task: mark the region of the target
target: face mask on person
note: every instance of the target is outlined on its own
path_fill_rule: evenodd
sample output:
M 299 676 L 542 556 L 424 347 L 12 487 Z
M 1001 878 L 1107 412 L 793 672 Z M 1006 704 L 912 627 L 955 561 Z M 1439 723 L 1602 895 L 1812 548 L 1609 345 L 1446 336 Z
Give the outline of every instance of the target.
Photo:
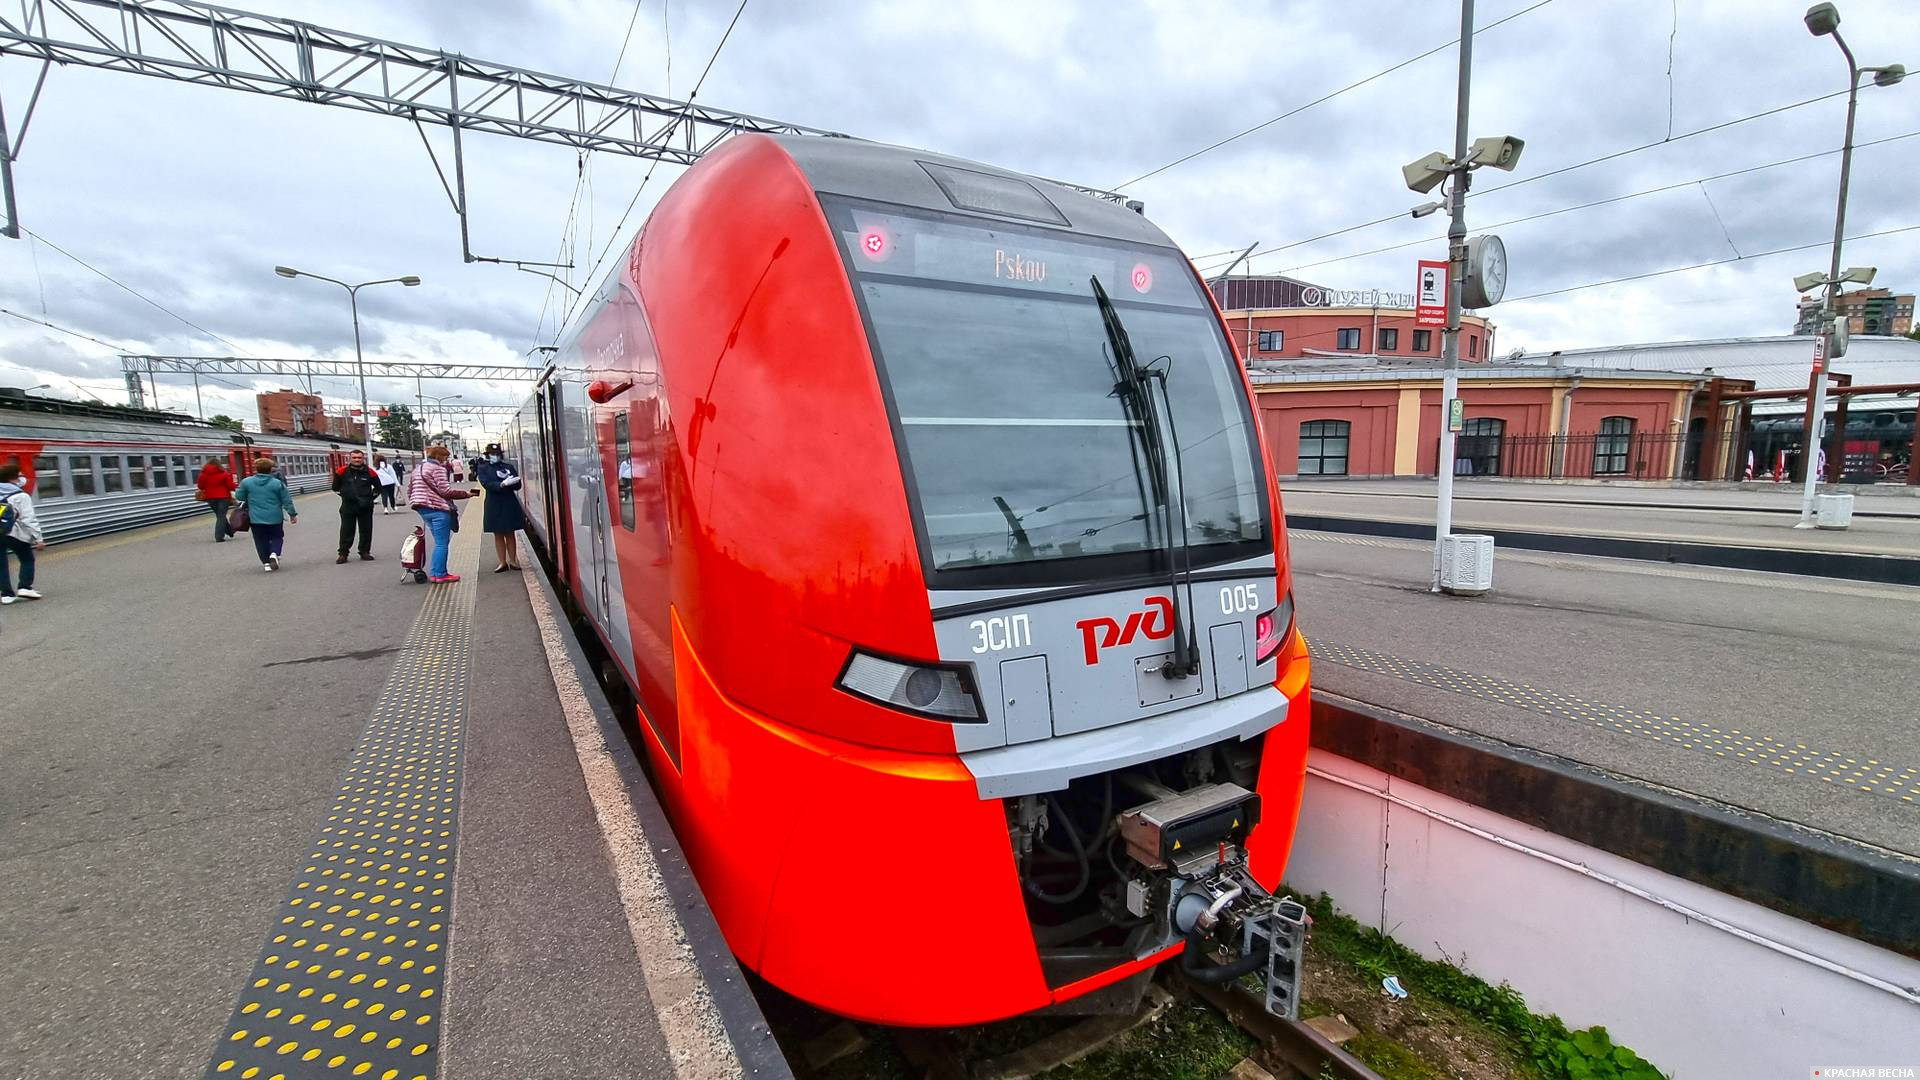
M 497 454 L 489 454 L 486 459 L 490 462 L 498 463 L 501 459 L 501 455 Z

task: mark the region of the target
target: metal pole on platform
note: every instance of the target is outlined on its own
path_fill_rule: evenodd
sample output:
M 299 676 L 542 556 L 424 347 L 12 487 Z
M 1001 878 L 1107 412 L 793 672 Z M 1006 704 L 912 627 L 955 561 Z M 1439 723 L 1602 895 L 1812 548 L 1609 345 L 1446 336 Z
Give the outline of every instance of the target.
M 1837 301 L 1841 285 L 1841 259 L 1858 93 L 1862 71 L 1874 73 L 1876 86 L 1891 86 L 1903 80 L 1906 71 L 1901 64 L 1861 69 L 1838 30 L 1840 15 L 1832 3 L 1813 4 L 1803 19 L 1813 36 L 1831 36 L 1840 49 L 1849 69 L 1849 90 L 1836 205 L 1836 217 L 1822 307 L 1819 353 L 1809 378 L 1809 408 L 1804 436 L 1803 500 L 1800 518 L 1794 528 L 1816 528 L 1818 485 L 1822 479 L 1819 458 L 1826 412 L 1828 371 L 1835 359 Z M 1836 479 L 1844 473 L 1844 429 L 1837 424 L 1829 470 Z
M 360 328 L 357 312 L 357 293 L 360 288 L 389 283 L 398 283 L 408 287 L 418 286 L 422 280 L 417 276 L 411 275 L 352 284 L 336 279 L 284 266 L 275 266 L 275 273 L 286 278 L 309 277 L 339 285 L 349 293 L 356 353 L 356 369 L 360 386 L 361 408 L 365 453 L 369 463 L 373 457 L 373 443 L 372 438 L 373 416 L 368 406 Z
M 368 404 L 360 328 L 357 313 L 357 297 L 358 285 L 348 288 L 354 331 L 354 340 L 356 351 L 356 365 L 360 397 L 360 412 L 362 423 L 365 459 L 370 463 L 373 459 L 372 416 Z
M 1859 70 L 1850 50 L 1836 29 L 1831 34 L 1845 57 L 1850 73 L 1850 86 L 1841 159 L 1834 234 L 1831 247 L 1829 275 L 1823 300 L 1820 334 L 1823 338 L 1822 361 L 1814 365 L 1809 381 L 1809 412 L 1804 441 L 1806 447 L 1801 516 L 1796 528 L 1815 528 L 1818 486 L 1823 479 L 1818 453 L 1823 441 L 1827 400 L 1827 369 L 1833 361 L 1831 353 L 1839 283 L 1840 264 L 1859 83 Z
M 1458 395 L 1459 334 L 1461 323 L 1461 304 L 1466 274 L 1466 228 L 1464 220 L 1464 199 L 1470 175 L 1467 157 L 1474 0 L 1462 0 L 1454 150 L 1448 197 L 1450 214 L 1449 239 L 1449 286 L 1447 294 L 1447 314 L 1443 337 L 1443 373 L 1434 547 L 1430 575 L 1430 592 L 1441 592 L 1442 550 L 1451 530 L 1456 437 L 1451 424 L 1452 403 Z

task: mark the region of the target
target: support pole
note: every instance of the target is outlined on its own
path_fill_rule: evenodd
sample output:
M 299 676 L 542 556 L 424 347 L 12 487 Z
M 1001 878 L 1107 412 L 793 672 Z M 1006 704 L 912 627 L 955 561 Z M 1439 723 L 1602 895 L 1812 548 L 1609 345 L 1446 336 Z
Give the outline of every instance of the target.
M 462 128 L 459 107 L 456 60 L 448 59 L 447 73 L 450 108 L 449 121 L 452 131 L 456 191 L 459 216 L 463 262 L 470 263 L 475 261 L 470 246 L 467 206 L 467 194 L 464 184 L 464 162 L 461 132 Z
M 1453 174 L 1449 187 L 1450 218 L 1449 237 L 1449 285 L 1447 301 L 1447 319 L 1443 335 L 1443 359 L 1444 369 L 1440 420 L 1441 434 L 1438 464 L 1435 537 L 1430 579 L 1430 592 L 1441 592 L 1441 564 L 1443 547 L 1451 529 L 1455 435 L 1449 422 L 1452 402 L 1458 395 L 1459 334 L 1461 323 L 1461 302 L 1466 276 L 1466 228 L 1464 220 L 1464 201 L 1470 175 L 1466 158 L 1473 34 L 1474 0 L 1462 0 Z
M 349 287 L 350 305 L 352 311 L 360 396 L 364 446 L 366 458 L 370 463 L 373 459 L 372 418 L 368 408 L 368 404 L 360 328 L 357 315 L 357 287 Z
M 5 121 L 4 107 L 0 104 L 0 192 L 4 196 L 5 216 L 4 227 L 0 227 L 0 235 L 14 239 L 20 239 L 20 231 L 12 168 L 14 156 Z
M 1827 392 L 1827 371 L 1836 359 L 1832 355 L 1842 248 L 1859 81 L 1859 70 L 1852 54 L 1836 27 L 1831 34 L 1842 51 L 1849 69 L 1849 91 L 1829 274 L 1823 304 L 1821 333 L 1824 337 L 1823 360 L 1810 375 L 1810 405 L 1804 440 L 1805 458 L 1801 518 L 1794 528 L 1814 528 L 1819 479 L 1818 452 L 1825 415 Z M 1843 438 L 1845 433 L 1836 429 L 1836 437 Z

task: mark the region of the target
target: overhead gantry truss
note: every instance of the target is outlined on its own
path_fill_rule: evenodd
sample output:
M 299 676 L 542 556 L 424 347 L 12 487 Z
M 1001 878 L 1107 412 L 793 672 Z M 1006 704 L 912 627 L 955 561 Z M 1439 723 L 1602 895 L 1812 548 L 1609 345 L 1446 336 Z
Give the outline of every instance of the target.
M 357 377 L 363 372 L 369 378 L 419 378 L 423 379 L 533 381 L 541 376 L 542 368 L 512 366 L 410 361 L 365 360 L 364 364 L 350 360 L 283 359 L 242 357 L 205 357 L 122 354 L 122 371 L 146 375 L 197 375 L 209 373 L 264 376 L 294 379 Z
M 19 237 L 11 171 L 50 64 L 132 73 L 386 115 L 452 129 L 454 179 L 440 176 L 462 224 L 463 254 L 468 261 L 519 261 L 476 258 L 466 246 L 467 214 L 461 133 L 476 131 L 689 166 L 728 135 L 742 132 L 845 137 L 830 131 L 341 31 L 293 20 L 181 0 L 21 0 L 19 18 L 0 17 L 0 53 L 41 61 L 41 73 L 14 142 L 8 143 L 4 113 L 0 111 L 0 183 L 6 188 L 6 235 Z M 1126 202 L 1116 193 L 1067 184 L 1062 186 L 1112 201 Z

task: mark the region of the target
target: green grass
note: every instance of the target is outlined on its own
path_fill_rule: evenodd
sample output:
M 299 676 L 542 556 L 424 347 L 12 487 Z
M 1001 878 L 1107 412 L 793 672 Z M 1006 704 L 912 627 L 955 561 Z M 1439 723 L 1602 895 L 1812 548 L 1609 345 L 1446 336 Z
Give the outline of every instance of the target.
M 1365 1063 L 1386 1080 L 1446 1080 L 1443 1075 L 1399 1043 L 1384 1037 L 1368 1033 L 1363 1033 L 1352 1038 L 1344 1045 L 1344 1049 Z
M 1327 955 L 1358 970 L 1375 982 L 1389 973 L 1395 975 L 1414 997 L 1447 1006 L 1497 1035 L 1533 1073 L 1548 1080 L 1662 1080 L 1663 1074 L 1628 1048 L 1615 1046 L 1603 1026 L 1571 1032 L 1558 1016 L 1533 1014 L 1519 993 L 1505 983 L 1495 987 L 1449 963 L 1430 960 L 1376 929 L 1365 927 L 1335 909 L 1329 897 L 1324 894 L 1303 900 L 1313 918 L 1313 940 Z M 1378 1071 L 1391 1076 L 1378 1062 L 1368 1061 Z M 1429 1073 L 1403 1073 L 1408 1077 L 1421 1077 Z M 1362 1057 L 1352 1042 L 1347 1049 Z

